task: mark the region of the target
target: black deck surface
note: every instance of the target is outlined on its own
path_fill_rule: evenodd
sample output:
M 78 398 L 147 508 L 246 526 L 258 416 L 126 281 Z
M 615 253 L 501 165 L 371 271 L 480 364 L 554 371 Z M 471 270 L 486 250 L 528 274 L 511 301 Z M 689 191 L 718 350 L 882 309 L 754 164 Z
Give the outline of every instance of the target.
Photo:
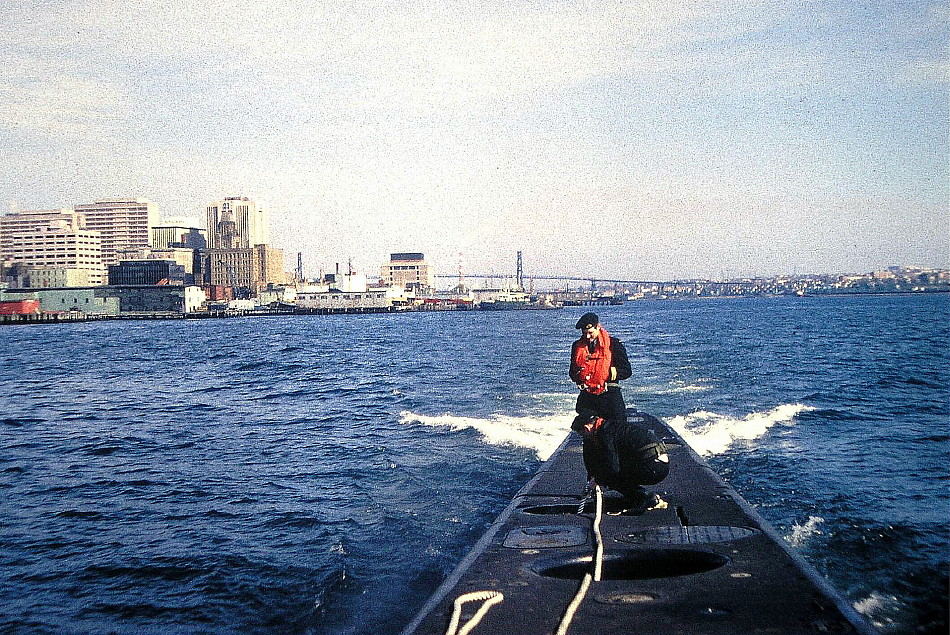
M 787 546 L 781 537 L 677 435 L 658 420 L 642 413 L 633 413 L 630 420 L 652 427 L 669 445 L 671 476 L 651 489 L 660 495 L 667 507 L 629 514 L 604 514 L 600 525 L 605 547 L 603 580 L 592 583 L 567 632 L 581 634 L 635 633 L 644 635 L 699 634 L 713 635 L 827 633 L 871 633 L 875 632 L 819 575 Z M 492 607 L 473 630 L 472 634 L 554 634 L 569 603 L 575 596 L 593 557 L 593 510 L 576 513 L 586 481 L 579 435 L 572 433 L 515 498 L 402 634 L 446 633 L 456 596 L 473 591 L 501 591 L 505 600 Z M 619 512 L 617 495 L 607 491 L 604 500 L 605 511 Z M 465 605 L 461 624 L 480 606 L 477 602 Z

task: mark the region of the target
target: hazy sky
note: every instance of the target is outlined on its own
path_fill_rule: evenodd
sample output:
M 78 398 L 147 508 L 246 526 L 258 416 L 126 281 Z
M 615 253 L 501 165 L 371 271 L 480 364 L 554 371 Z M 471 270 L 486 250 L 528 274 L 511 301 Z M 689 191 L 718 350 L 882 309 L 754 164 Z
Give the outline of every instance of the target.
M 523 250 L 525 273 L 646 279 L 759 273 L 862 272 L 894 264 L 950 267 L 947 37 L 950 15 L 945 1 L 583 1 L 341 2 L 193 0 L 69 2 L 4 0 L 0 10 L 0 196 L 19 209 L 51 209 L 112 197 L 137 196 L 155 200 L 164 216 L 202 217 L 204 204 L 227 196 L 246 195 L 270 209 L 272 244 L 286 250 L 289 268 L 302 250 L 309 273 L 352 259 L 355 268 L 374 276 L 391 251 L 423 251 L 440 273 L 481 273 L 514 271 L 516 251 Z

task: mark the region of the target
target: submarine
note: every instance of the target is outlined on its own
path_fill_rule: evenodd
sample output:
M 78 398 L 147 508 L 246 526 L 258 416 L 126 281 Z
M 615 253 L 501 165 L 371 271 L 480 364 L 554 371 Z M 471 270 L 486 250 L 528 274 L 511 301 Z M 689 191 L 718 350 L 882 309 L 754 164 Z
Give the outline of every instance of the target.
M 671 466 L 669 477 L 650 489 L 659 496 L 650 509 L 624 509 L 620 496 L 598 490 L 588 495 L 580 434 L 571 433 L 517 494 L 405 628 L 401 635 L 467 635 L 630 634 L 644 635 L 847 634 L 873 635 L 878 632 L 808 563 L 668 425 L 647 413 L 632 411 L 628 421 L 652 429 L 666 444 Z

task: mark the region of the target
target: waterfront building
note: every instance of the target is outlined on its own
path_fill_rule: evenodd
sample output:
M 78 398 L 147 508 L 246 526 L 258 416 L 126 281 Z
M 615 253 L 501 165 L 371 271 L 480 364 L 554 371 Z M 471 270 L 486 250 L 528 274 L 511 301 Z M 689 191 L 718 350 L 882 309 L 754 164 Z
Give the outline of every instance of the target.
M 170 260 L 184 267 L 185 277 L 184 284 L 199 284 L 203 282 L 203 257 L 204 251 L 200 250 L 182 247 L 171 247 L 161 249 L 151 248 L 122 249 L 118 254 L 120 264 L 130 261 L 153 260 Z
M 516 304 L 520 303 L 524 304 L 529 302 L 530 298 L 526 292 L 518 290 L 514 290 L 506 288 L 484 288 L 480 289 L 474 289 L 471 294 L 475 303 L 505 303 Z
M 315 311 L 338 312 L 374 312 L 391 310 L 394 306 L 394 299 L 386 289 L 375 289 L 358 292 L 348 292 L 323 288 L 305 287 L 297 291 L 296 303 L 298 307 Z
M 257 297 L 257 304 L 260 306 L 266 306 L 270 305 L 275 306 L 283 304 L 291 305 L 296 303 L 297 295 L 297 289 L 292 286 L 273 286 L 259 293 Z
M 187 313 L 199 310 L 205 301 L 205 293 L 198 286 L 170 286 L 166 285 L 138 286 L 117 285 L 79 288 L 37 289 L 0 292 L 0 301 L 19 301 L 38 300 L 41 313 L 58 313 L 77 312 L 92 315 Z
M 345 292 L 362 292 L 367 290 L 367 280 L 365 274 L 361 274 L 351 271 L 345 274 L 339 273 L 338 267 L 336 272 L 332 274 L 325 274 L 322 282 L 327 288 Z
M 256 296 L 270 285 L 279 285 L 285 282 L 283 259 L 283 250 L 261 244 L 251 248 L 213 248 L 208 250 L 210 284 L 228 286 L 241 291 L 243 295 Z
M 98 285 L 104 282 L 101 233 L 88 228 L 85 217 L 73 209 L 9 212 L 0 218 L 0 258 L 6 265 L 14 263 L 22 264 L 38 280 L 43 277 L 42 271 L 48 270 L 47 276 L 61 282 L 66 281 L 80 282 L 85 285 Z
M 28 299 L 8 300 L 0 297 L 0 315 L 36 315 L 40 314 L 40 304 L 38 300 L 34 299 Z
M 351 271 L 346 274 L 337 273 L 324 275 L 322 281 L 318 284 L 299 285 L 296 289 L 296 305 L 300 308 L 317 311 L 336 312 L 378 312 L 409 308 L 416 300 L 415 294 L 399 286 L 368 285 L 365 274 L 359 274 Z M 286 296 L 284 301 L 290 301 Z
M 109 287 L 100 286 L 94 287 L 36 289 L 16 291 L 7 291 L 0 296 L 4 300 L 12 301 L 35 300 L 39 303 L 39 310 L 43 313 L 56 313 L 79 312 L 91 315 L 118 315 L 120 308 L 119 298 L 104 291 Z
M 119 253 L 122 249 L 151 246 L 152 230 L 158 223 L 158 205 L 146 199 L 110 199 L 75 206 L 75 210 L 84 216 L 88 229 L 100 231 L 102 243 L 102 259 L 104 267 L 119 262 Z
M 108 266 L 109 285 L 137 286 L 142 285 L 173 285 L 180 286 L 184 285 L 186 276 L 185 267 L 171 260 L 162 260 L 151 258 L 150 259 L 122 261 L 118 264 Z
M 234 299 L 234 290 L 232 286 L 204 284 L 202 288 L 209 302 L 227 302 Z
M 424 254 L 412 252 L 391 253 L 390 263 L 381 266 L 380 283 L 386 286 L 400 286 L 413 291 L 425 293 L 434 288 L 434 272 L 431 266 L 425 261 Z
M 214 202 L 207 205 L 206 210 L 207 242 L 210 249 L 246 249 L 269 243 L 269 221 L 267 212 L 247 197 L 227 197 L 222 201 Z

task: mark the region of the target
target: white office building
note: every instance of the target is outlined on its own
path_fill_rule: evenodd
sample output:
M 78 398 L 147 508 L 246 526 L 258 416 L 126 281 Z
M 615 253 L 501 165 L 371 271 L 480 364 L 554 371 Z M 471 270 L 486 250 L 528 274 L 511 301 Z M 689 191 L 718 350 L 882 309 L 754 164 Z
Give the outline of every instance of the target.
M 75 210 L 83 215 L 88 229 L 100 232 L 102 243 L 102 259 L 105 266 L 119 263 L 118 252 L 124 249 L 140 247 L 150 247 L 152 243 L 152 230 L 159 222 L 158 205 L 146 199 L 111 199 L 76 206 Z
M 106 279 L 102 253 L 100 232 L 88 229 L 83 215 L 72 209 L 9 212 L 0 218 L 0 258 L 6 265 L 19 264 L 29 270 L 29 277 L 37 282 L 30 286 L 91 285 L 102 285 Z
M 206 213 L 208 248 L 215 249 L 248 249 L 256 246 L 269 244 L 269 221 L 267 212 L 247 197 L 228 197 L 221 201 L 210 203 L 206 208 Z
M 410 290 L 428 292 L 435 286 L 433 269 L 425 259 L 424 254 L 415 252 L 391 253 L 391 258 L 389 263 L 381 266 L 380 283 L 386 286 L 400 286 Z

